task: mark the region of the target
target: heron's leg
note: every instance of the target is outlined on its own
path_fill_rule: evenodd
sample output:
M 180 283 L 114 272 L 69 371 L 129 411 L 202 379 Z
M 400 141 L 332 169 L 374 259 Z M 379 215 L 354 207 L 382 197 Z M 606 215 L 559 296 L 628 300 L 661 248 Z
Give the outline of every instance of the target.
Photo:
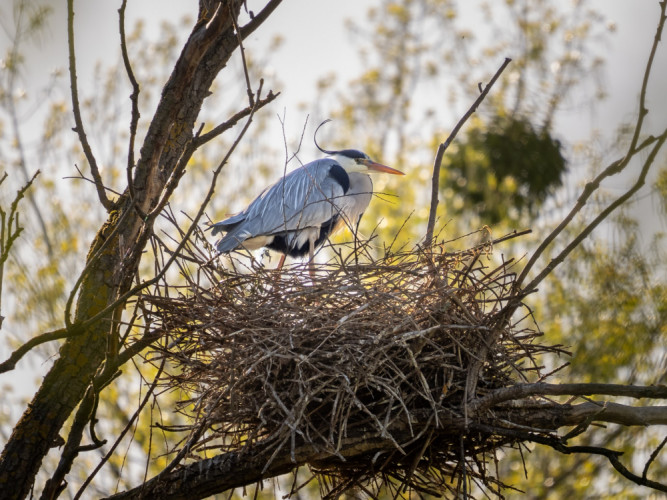
M 279 271 L 281 270 L 284 264 L 284 262 L 286 258 L 286 254 L 282 254 L 281 256 L 277 267 L 276 270 Z
M 353 233 L 354 241 L 354 249 L 355 265 L 358 265 L 358 242 L 359 244 L 358 236 L 358 232 L 361 219 L 363 215 L 363 212 L 357 219 L 356 224 L 354 228 L 354 235 Z
M 312 237 L 309 240 L 309 272 L 311 279 L 315 279 L 314 257 L 314 246 L 315 242 Z

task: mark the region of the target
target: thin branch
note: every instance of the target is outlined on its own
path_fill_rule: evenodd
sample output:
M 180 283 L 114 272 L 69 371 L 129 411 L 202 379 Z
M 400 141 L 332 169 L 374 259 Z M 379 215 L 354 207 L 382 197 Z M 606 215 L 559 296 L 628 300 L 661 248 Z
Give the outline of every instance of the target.
M 454 139 L 461 128 L 470 116 L 473 114 L 484 99 L 496 81 L 510 62 L 511 58 L 505 58 L 505 60 L 490 81 L 482 91 L 480 95 L 473 104 L 456 125 L 445 142 L 440 144 L 437 151 L 434 163 L 432 181 L 432 186 L 430 210 L 425 240 L 425 245 L 430 245 L 432 241 L 435 224 L 437 208 L 439 202 L 438 197 L 440 177 L 440 171 L 444 153 Z
M 643 476 L 637 476 L 624 466 L 616 455 L 611 455 L 607 457 L 614 468 L 622 475 L 636 484 L 649 487 L 659 491 L 667 492 L 667 485 L 656 481 L 651 480 Z
M 661 35 L 667 18 L 666 13 L 667 2 L 663 0 L 659 2 L 660 8 L 660 17 L 649 57 L 644 74 L 640 93 L 639 114 L 637 123 L 630 146 L 628 149 L 628 155 L 630 156 L 636 145 L 640 134 L 645 116 L 649 113 L 646 107 L 646 96 L 649 79 L 658 45 L 661 40 Z
M 138 98 L 140 90 L 138 83 L 133 72 L 127 50 L 125 27 L 125 13 L 127 0 L 123 0 L 122 4 L 118 11 L 119 13 L 119 26 L 121 51 L 123 60 L 127 75 L 133 89 L 130 98 L 132 104 L 131 109 L 130 135 L 128 149 L 128 157 L 126 169 L 128 188 L 132 200 L 134 200 L 134 189 L 132 175 L 132 171 L 134 167 L 134 149 L 135 141 L 140 114 L 138 108 Z
M 26 194 L 36 178 L 40 173 L 39 169 L 17 192 L 9 208 L 9 214 L 0 206 L 0 329 L 4 318 L 1 314 L 2 310 L 2 291 L 4 276 L 4 265 L 8 258 L 11 250 L 15 242 L 23 231 L 19 221 L 18 205 L 21 200 Z M 7 179 L 8 175 L 6 171 L 0 179 L 0 185 Z
M 525 292 L 529 293 L 536 289 L 540 282 L 544 280 L 583 240 L 613 212 L 627 201 L 640 189 L 644 186 L 646 177 L 658 153 L 667 139 L 667 128 L 657 139 L 656 143 L 646 159 L 638 178 L 635 183 L 631 188 L 609 205 L 591 222 L 553 259 L 549 263 L 529 284 L 524 287 L 522 293 Z M 517 290 L 522 281 L 525 277 L 530 267 L 527 266 L 522 272 L 515 285 Z M 541 246 L 533 256 L 534 257 L 538 256 Z M 536 262 L 531 257 L 529 264 Z M 576 214 L 571 211 L 573 217 Z
M 554 384 L 542 383 L 534 383 L 530 384 L 519 384 L 495 390 L 485 396 L 472 401 L 468 405 L 470 412 L 478 412 L 489 408 L 503 402 L 521 399 L 531 396 L 581 396 L 600 395 L 630 397 L 639 399 L 644 398 L 667 399 L 667 386 L 641 386 L 610 384 L 588 383 Z
M 80 109 L 77 82 L 75 50 L 74 45 L 74 31 L 73 27 L 74 17 L 73 0 L 67 0 L 68 16 L 68 38 L 69 60 L 69 70 L 73 113 L 76 125 L 74 131 L 77 133 L 85 155 L 89 164 L 94 180 L 99 200 L 105 209 L 109 212 L 114 208 L 114 203 L 107 198 L 103 183 L 98 166 L 87 139 L 82 121 Z
M 663 448 L 667 443 L 667 437 L 665 437 L 655 450 L 654 450 L 646 463 L 642 475 L 642 479 L 647 479 L 648 471 L 651 465 L 656 459 Z
M 240 53 L 246 82 L 246 89 L 249 101 L 249 107 L 254 107 L 254 94 L 252 90 L 248 68 L 246 59 L 245 54 L 245 48 L 243 45 L 243 40 L 240 33 L 236 18 L 232 11 L 232 7 L 230 3 L 229 8 L 230 14 L 230 18 L 233 24 L 239 46 Z
M 475 428 L 484 432 L 493 432 L 524 441 L 530 441 L 548 446 L 561 453 L 566 454 L 576 454 L 580 453 L 600 455 L 606 457 L 615 469 L 622 475 L 634 483 L 640 485 L 649 487 L 659 491 L 667 492 L 667 485 L 646 478 L 635 474 L 630 471 L 620 462 L 619 457 L 624 453 L 606 448 L 591 446 L 566 446 L 558 437 L 540 435 L 528 432 L 489 426 L 481 424 L 475 424 Z
M 159 380 L 164 368 L 167 359 L 163 359 L 161 364 L 144 398 L 115 441 L 109 450 L 100 461 L 93 471 L 88 476 L 75 495 L 73 500 L 78 500 L 99 471 L 111 457 L 118 446 L 124 437 L 130 429 L 149 400 L 157 386 Z
M 50 478 L 46 481 L 39 500 L 46 500 L 55 499 L 64 488 L 66 483 L 64 481 L 65 476 L 69 473 L 72 464 L 78 455 L 80 450 L 79 447 L 85 428 L 92 414 L 96 398 L 93 385 L 89 385 L 79 405 L 69 431 L 67 441 L 62 451 L 58 465 Z
M 95 180 L 85 177 L 83 173 L 76 163 L 74 166 L 77 171 L 79 175 L 77 176 L 64 176 L 63 179 L 71 180 L 82 180 L 90 183 L 95 185 Z M 105 190 L 117 196 L 121 196 L 121 193 L 107 186 L 103 186 Z
M 13 97 L 8 97 L 8 103 L 9 113 L 13 131 L 15 144 L 18 154 L 18 163 L 24 176 L 25 183 L 33 183 L 29 175 L 26 157 L 23 142 L 20 131 L 19 122 Z M 53 257 L 53 245 L 49 236 L 42 210 L 40 206 L 32 192 L 28 192 L 27 197 L 30 204 L 35 214 L 43 236 L 48 256 Z
M 666 18 L 665 9 L 667 2 L 660 2 L 661 9 L 660 18 L 643 78 L 640 96 L 640 108 L 631 143 L 624 157 L 612 163 L 607 167 L 593 180 L 586 184 L 574 207 L 555 229 L 547 236 L 531 256 L 516 282 L 515 286 L 517 290 L 526 278 L 529 272 L 546 249 L 551 243 L 570 223 L 581 210 L 588 200 L 599 187 L 603 180 L 624 170 L 635 155 L 659 139 L 650 136 L 637 146 L 638 140 L 643 124 L 644 118 L 648 111 L 645 107 L 645 101 L 648 82 L 657 48 L 660 41 Z M 540 282 L 543 278 L 538 281 L 534 280 L 535 284 Z
M 8 70 L 8 79 L 4 94 L 15 142 L 15 147 L 18 154 L 18 163 L 24 178 L 24 182 L 28 182 L 30 178 L 24 146 L 20 128 L 20 122 L 14 97 L 16 80 L 19 73 L 18 67 Z M 25 39 L 24 35 L 30 31 L 30 15 L 28 15 L 28 25 L 26 29 L 24 19 L 29 5 L 25 2 L 16 3 L 15 22 L 16 30 L 12 36 L 5 26 L 5 34 L 12 39 L 12 45 L 10 51 L 10 60 L 17 61 L 21 60 L 19 49 Z M 36 215 L 44 240 L 49 257 L 53 256 L 53 247 L 40 206 L 32 192 L 28 192 L 27 199 Z
M 32 349 L 44 343 L 76 336 L 82 334 L 85 330 L 75 327 L 70 328 L 62 328 L 35 336 L 27 342 L 18 347 L 10 356 L 10 357 L 0 364 L 0 374 L 7 372 L 15 368 L 17 362 Z
M 282 2 L 282 0 L 270 0 L 264 8 L 257 14 L 251 17 L 251 21 L 244 26 L 240 28 L 241 39 L 245 39 L 257 29 L 272 13 Z
M 235 125 L 241 120 L 249 115 L 253 111 L 253 107 L 246 107 L 246 108 L 236 113 L 223 123 L 218 125 L 208 132 L 202 135 L 197 138 L 193 139 L 193 143 L 196 149 L 197 148 L 210 141 Z M 271 90 L 264 99 L 258 99 L 255 111 L 260 109 L 274 100 L 281 94 L 279 92 L 274 94 Z

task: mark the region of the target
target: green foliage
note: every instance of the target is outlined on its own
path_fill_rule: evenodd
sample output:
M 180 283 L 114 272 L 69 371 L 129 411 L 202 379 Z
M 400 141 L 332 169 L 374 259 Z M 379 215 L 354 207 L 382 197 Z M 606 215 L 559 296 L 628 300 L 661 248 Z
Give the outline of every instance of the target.
M 658 173 L 655 183 L 655 188 L 657 191 L 660 201 L 663 215 L 667 215 L 667 167 L 663 167 Z
M 540 314 L 544 319 L 553 318 L 558 321 L 549 322 L 548 336 L 555 342 L 571 346 L 573 357 L 569 373 L 584 381 L 651 384 L 664 383 L 665 370 L 664 361 L 657 356 L 667 340 L 667 289 L 664 280 L 667 271 L 665 250 L 657 239 L 651 246 L 653 251 L 647 251 L 637 236 L 637 221 L 623 217 L 616 221 L 619 243 L 591 242 L 581 246 L 571 264 L 557 274 Z
M 569 361 L 570 365 L 549 380 L 553 382 L 586 382 L 632 384 L 664 384 L 667 371 L 663 348 L 667 340 L 667 287 L 665 283 L 667 256 L 659 240 L 651 242 L 648 249 L 637 236 L 637 222 L 626 216 L 620 216 L 614 223 L 617 243 L 593 240 L 581 246 L 567 265 L 561 267 L 549 282 L 548 291 L 533 305 L 548 342 L 565 345 L 572 353 L 572 358 L 547 360 L 547 371 Z M 647 490 L 616 476 L 605 458 L 582 455 L 557 455 L 550 449 L 531 447 L 530 453 L 523 452 L 526 461 L 527 479 L 518 452 L 511 453 L 502 462 L 502 478 L 526 491 L 535 499 L 583 498 L 595 491 L 612 499 L 646 498 Z M 588 433 L 570 440 L 567 444 L 601 446 L 623 451 L 623 464 L 645 463 L 647 454 L 657 446 L 664 436 L 660 429 L 645 430 L 611 425 L 608 429 L 598 429 L 592 438 Z M 651 467 L 651 474 L 657 478 L 667 476 L 667 463 L 660 459 Z M 523 495 L 509 495 L 509 498 L 523 498 Z
M 497 225 L 503 222 L 510 225 L 524 224 L 538 216 L 537 210 L 543 202 L 561 186 L 567 169 L 560 142 L 544 130 L 539 131 L 525 118 L 496 116 L 485 128 L 481 126 L 471 127 L 465 137 L 447 157 L 445 172 L 441 180 L 441 189 L 455 197 L 450 209 L 451 216 L 470 218 L 472 214 L 477 214 L 481 224 Z

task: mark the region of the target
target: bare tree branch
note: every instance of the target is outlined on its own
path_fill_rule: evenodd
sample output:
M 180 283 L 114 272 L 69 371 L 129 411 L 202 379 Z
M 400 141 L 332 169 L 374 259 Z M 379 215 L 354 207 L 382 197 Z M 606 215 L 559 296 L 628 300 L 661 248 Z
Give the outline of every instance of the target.
M 667 435 L 658 446 L 652 453 L 645 465 L 642 475 L 642 479 L 646 480 L 650 466 L 652 465 L 658 456 L 661 451 L 667 443 Z
M 649 137 L 637 148 L 637 143 L 643 126 L 644 118 L 648 111 L 645 106 L 646 93 L 655 55 L 667 17 L 665 16 L 666 2 L 662 1 L 660 5 L 661 10 L 657 28 L 643 77 L 639 101 L 640 108 L 632 139 L 627 151 L 624 157 L 612 163 L 591 181 L 587 183 L 573 208 L 563 220 L 541 243 L 531 256 L 516 282 L 517 289 L 519 288 L 537 261 L 546 249 L 569 224 L 582 209 L 594 192 L 596 192 L 603 180 L 624 170 L 630 162 L 641 150 L 660 139 L 660 138 Z M 534 279 L 527 289 L 532 289 L 550 273 L 562 259 L 557 263 L 546 267 L 538 278 Z M 560 256 L 565 257 L 577 245 L 571 246 L 570 250 L 561 252 Z M 592 231 L 598 224 L 591 223 L 588 227 Z
M 251 21 L 244 26 L 240 29 L 241 38 L 244 39 L 254 32 L 275 10 L 282 2 L 282 0 L 270 0 L 262 10 L 257 14 L 251 16 Z
M 130 418 L 125 426 L 113 444 L 96 467 L 88 476 L 75 495 L 73 500 L 78 500 L 95 476 L 107 462 L 109 460 L 124 437 L 134 424 L 156 389 L 157 385 L 164 368 L 166 360 L 163 360 L 150 386 L 143 399 L 136 410 Z
M 473 104 L 456 125 L 445 142 L 439 145 L 434 162 L 431 191 L 431 201 L 425 241 L 425 245 L 430 245 L 432 242 L 436 218 L 437 207 L 439 202 L 438 198 L 440 174 L 441 164 L 446 150 L 454 139 L 461 128 L 467 120 L 476 110 L 506 67 L 511 62 L 511 58 L 505 58 L 505 60 L 487 85 L 481 91 L 480 95 Z
M 534 442 L 548 446 L 561 453 L 566 454 L 570 454 L 581 453 L 591 455 L 598 455 L 605 456 L 616 470 L 625 477 L 636 484 L 649 487 L 659 491 L 667 492 L 667 485 L 635 474 L 630 471 L 621 463 L 619 457 L 624 453 L 606 448 L 591 446 L 568 446 L 562 442 L 559 438 L 552 436 L 548 436 L 512 429 L 503 429 L 481 424 L 483 425 L 476 425 L 476 429 L 487 432 L 492 430 L 505 435 L 528 442 Z
M 550 384 L 546 383 L 534 383 L 532 384 L 519 384 L 496 390 L 487 395 L 470 402 L 467 407 L 473 412 L 477 412 L 506 401 L 515 400 L 537 395 L 546 396 L 588 396 L 592 395 L 623 396 L 635 398 L 652 398 L 667 399 L 667 386 L 641 386 L 593 383 Z
M 168 474 L 158 476 L 133 489 L 108 497 L 109 500 L 124 500 L 138 498 L 160 498 L 164 500 L 180 498 L 185 484 L 191 499 L 201 498 L 284 474 L 302 465 L 333 459 L 334 454 L 314 446 L 300 446 L 291 453 L 282 453 L 270 460 L 265 448 L 259 444 L 238 452 L 232 452 L 196 461 Z M 441 422 L 439 429 L 431 438 L 437 446 L 438 433 L 443 436 L 462 435 L 471 430 L 483 430 L 489 433 L 501 434 L 554 447 L 562 453 L 587 452 L 579 447 L 566 447 L 557 435 L 544 435 L 563 426 L 574 426 L 590 420 L 627 425 L 667 424 L 667 406 L 657 407 L 633 407 L 607 402 L 589 402 L 578 405 L 562 405 L 557 403 L 541 402 L 521 408 L 494 408 L 493 422 L 504 421 L 515 427 L 502 427 L 487 423 L 487 419 L 471 421 L 467 426 L 464 418 L 445 411 L 439 412 L 438 417 Z M 407 443 L 414 439 L 407 422 L 398 420 L 386 430 L 390 434 L 360 430 L 342 440 L 336 455 L 347 460 L 367 456 L 369 461 L 372 457 L 397 449 L 395 443 Z M 420 419 L 410 423 L 415 433 L 430 420 L 432 414 L 426 410 Z M 641 483 L 659 490 L 665 486 L 648 480 Z M 584 384 L 571 384 L 575 392 L 579 391 Z M 596 450 L 603 455 L 603 447 Z M 638 388 L 639 394 L 646 388 Z M 525 430 L 531 428 L 537 430 L 533 432 Z M 614 454 L 619 452 L 605 451 Z
M 132 199 L 134 199 L 134 189 L 132 177 L 132 171 L 134 167 L 134 149 L 138 123 L 140 116 L 138 108 L 138 98 L 140 90 L 132 68 L 127 49 L 125 30 L 125 13 L 127 0 L 123 0 L 122 4 L 118 11 L 119 13 L 119 21 L 120 43 L 122 57 L 128 78 L 132 87 L 132 92 L 130 96 L 131 106 L 130 136 L 128 143 L 128 157 L 126 169 L 127 185 Z
M 18 361 L 28 352 L 39 345 L 56 340 L 64 339 L 75 335 L 84 333 L 85 329 L 75 328 L 70 329 L 66 328 L 62 328 L 56 330 L 38 335 L 32 338 L 27 342 L 23 344 L 14 351 L 12 353 L 8 359 L 0 363 L 0 374 L 14 369 Z
M 246 59 L 245 54 L 245 48 L 243 45 L 243 39 L 239 30 L 238 25 L 232 14 L 231 16 L 232 22 L 235 30 L 239 46 L 239 51 L 241 56 L 244 74 L 246 82 L 246 90 L 248 98 L 249 103 L 248 104 L 250 108 L 254 107 L 254 94 L 250 82 L 250 78 Z
M 4 273 L 4 266 L 10 254 L 12 248 L 15 242 L 23 231 L 19 221 L 18 204 L 26 194 L 36 178 L 41 173 L 38 170 L 17 192 L 9 208 L 9 214 L 0 206 L 0 330 L 4 318 L 1 314 L 2 310 L 2 293 Z M 0 185 L 7 179 L 8 175 L 6 171 L 0 179 Z
M 24 143 L 20 128 L 20 122 L 14 96 L 16 78 L 18 74 L 18 68 L 13 68 L 8 71 L 9 77 L 7 87 L 4 95 L 9 114 L 16 147 L 18 154 L 18 165 L 22 172 L 25 183 L 31 182 L 28 167 L 28 161 L 25 152 Z M 17 10 L 16 14 L 17 31 L 12 38 L 12 46 L 10 50 L 10 60 L 17 61 L 21 59 L 19 51 L 20 45 L 25 38 L 21 33 L 25 28 L 23 19 L 26 15 L 27 5 L 23 1 L 16 4 Z M 42 211 L 35 198 L 32 191 L 27 191 L 27 198 L 37 218 L 47 251 L 49 256 L 53 256 L 53 246 L 48 233 L 44 217 Z
M 645 161 L 634 185 L 610 204 L 603 210 L 571 241 L 566 246 L 556 257 L 552 259 L 536 277 L 527 285 L 523 287 L 522 293 L 529 293 L 535 290 L 540 283 L 560 264 L 564 261 L 566 257 L 604 221 L 618 208 L 626 202 L 637 192 L 643 187 L 648 173 L 662 147 L 667 139 L 667 128 L 661 135 L 657 137 L 657 140 Z M 517 281 L 517 287 L 521 284 L 521 280 L 525 278 L 530 267 L 526 265 Z M 565 226 L 569 223 L 577 212 L 571 212 L 564 220 Z M 538 252 L 540 248 L 532 256 L 539 256 Z M 598 187 L 590 189 L 591 194 Z M 580 206 L 583 207 L 584 200 Z M 531 259 L 530 263 L 535 261 Z
M 193 145 L 197 148 L 208 142 L 234 126 L 241 120 L 249 115 L 252 111 L 254 107 L 246 107 L 246 108 L 236 113 L 226 121 L 218 125 L 208 132 L 194 138 Z M 259 103 L 256 109 L 260 109 L 274 100 L 281 94 L 279 92 L 274 94 L 271 90 L 264 99 L 258 97 Z
M 73 114 L 76 126 L 74 130 L 77 134 L 85 155 L 89 164 L 96 188 L 98 196 L 100 202 L 107 211 L 111 211 L 115 205 L 107 198 L 104 186 L 96 160 L 89 145 L 82 121 L 79 103 L 77 79 L 76 66 L 76 58 L 74 46 L 74 15 L 73 0 L 68 0 L 68 38 L 69 60 L 69 69 Z

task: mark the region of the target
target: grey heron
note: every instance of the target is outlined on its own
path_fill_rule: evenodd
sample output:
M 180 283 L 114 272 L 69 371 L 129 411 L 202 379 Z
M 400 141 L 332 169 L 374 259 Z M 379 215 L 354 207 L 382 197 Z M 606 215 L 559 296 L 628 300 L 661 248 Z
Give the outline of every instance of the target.
M 353 149 L 330 151 L 322 149 L 314 139 L 317 148 L 329 156 L 308 163 L 294 170 L 267 188 L 243 211 L 211 226 L 213 235 L 227 233 L 215 244 L 219 253 L 228 253 L 240 248 L 251 250 L 264 247 L 283 253 L 277 268 L 282 268 L 286 255 L 297 258 L 309 254 L 311 277 L 313 273 L 312 266 L 315 248 L 323 244 L 331 234 L 345 226 L 356 228 L 372 197 L 373 185 L 369 173 L 379 172 L 400 175 L 405 175 L 400 171 L 373 161 L 363 152 Z

